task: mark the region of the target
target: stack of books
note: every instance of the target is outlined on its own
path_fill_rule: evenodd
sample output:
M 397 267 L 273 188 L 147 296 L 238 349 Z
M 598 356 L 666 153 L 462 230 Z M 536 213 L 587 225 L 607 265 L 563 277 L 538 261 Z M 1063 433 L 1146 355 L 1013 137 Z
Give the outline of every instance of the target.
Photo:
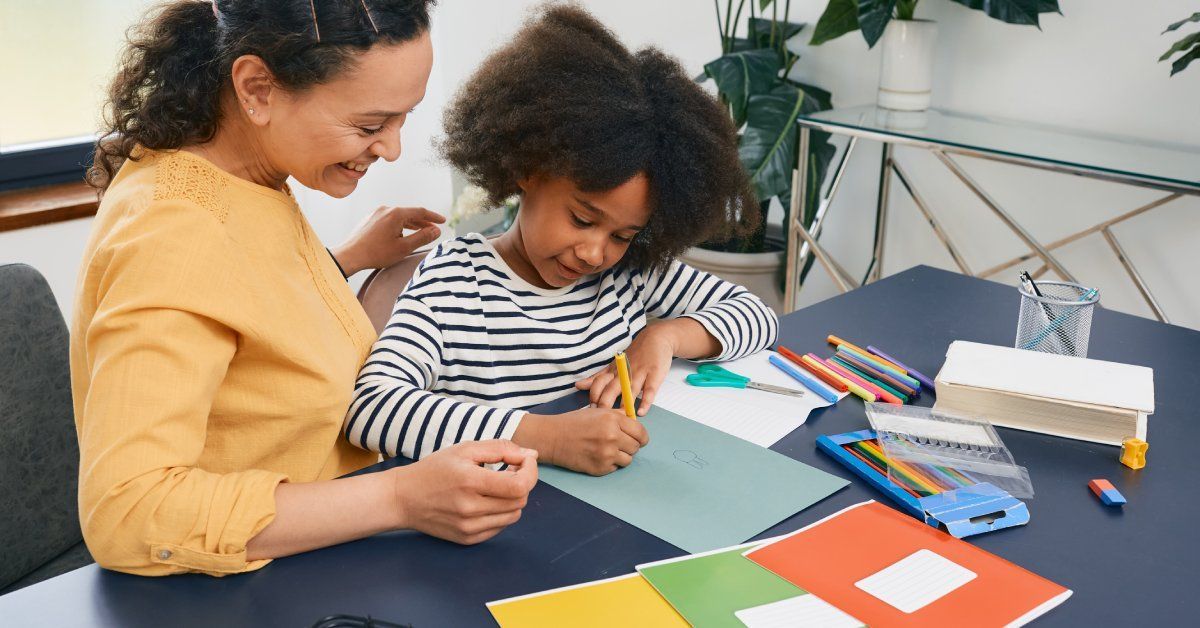
M 937 399 L 935 410 L 949 414 L 982 417 L 995 425 L 1110 445 L 1120 445 L 1127 437 L 1146 440 L 1147 418 L 1154 410 L 1153 371 L 1146 367 L 955 340 L 949 347 L 945 363 L 935 379 Z

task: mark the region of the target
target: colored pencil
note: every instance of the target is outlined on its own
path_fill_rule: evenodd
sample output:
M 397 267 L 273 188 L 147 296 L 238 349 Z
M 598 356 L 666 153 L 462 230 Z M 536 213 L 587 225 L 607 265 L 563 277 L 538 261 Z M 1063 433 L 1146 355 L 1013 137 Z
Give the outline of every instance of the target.
M 842 445 L 843 449 L 886 478 L 888 477 L 886 470 L 879 468 L 876 464 L 854 449 L 851 444 Z M 901 483 L 892 483 L 896 486 L 904 490 L 914 497 L 918 499 L 922 496 L 905 484 Z
M 893 388 L 886 383 L 876 379 L 870 375 L 838 355 L 834 355 L 831 360 L 859 377 L 886 392 L 900 399 L 902 403 L 906 403 L 910 400 L 907 395 Z
M 636 412 L 630 379 L 629 368 L 625 352 L 622 352 L 615 355 L 614 360 L 616 365 L 621 391 L 622 405 L 627 416 L 632 419 L 636 419 Z
M 903 402 L 897 397 L 870 383 L 847 370 L 831 360 L 820 360 L 828 368 L 874 394 L 877 398 L 889 403 L 896 405 L 903 405 Z
M 781 355 L 798 366 L 800 366 L 834 389 L 839 392 L 847 392 L 848 388 L 844 382 L 834 377 L 829 373 L 816 368 L 804 362 L 803 357 L 782 346 L 777 346 L 776 351 Z
M 901 363 L 891 356 L 876 347 L 868 345 L 867 349 L 873 354 L 885 360 L 887 360 L 903 368 L 909 376 L 914 377 L 933 393 L 935 389 L 934 383 L 931 379 L 920 372 Z
M 838 351 L 848 353 L 868 365 L 883 373 L 887 374 L 898 381 L 904 382 L 908 387 L 918 391 L 922 384 L 917 380 L 895 369 L 890 368 L 875 356 L 870 354 L 863 354 L 848 348 L 843 345 L 838 347 Z
M 868 354 L 869 352 L 834 335 L 829 335 L 827 338 L 827 342 L 835 347 L 835 348 L 840 345 L 844 345 L 862 354 Z M 899 371 L 899 366 L 889 361 L 884 360 L 888 366 Z
M 871 441 L 859 441 L 862 445 L 870 450 L 888 465 L 890 469 L 896 470 L 908 479 L 914 482 L 924 490 L 932 494 L 936 494 L 941 492 L 935 483 L 930 482 L 922 476 L 919 472 L 914 470 L 911 466 L 904 462 L 887 458 L 883 452 L 881 446 Z
M 839 351 L 836 355 L 845 361 L 856 367 L 859 371 L 863 372 L 875 379 L 886 384 L 891 388 L 909 397 L 914 397 L 918 395 L 918 389 L 899 379 L 885 371 L 875 368 L 871 364 L 860 359 L 855 355 L 849 352 Z
M 930 495 L 940 492 L 935 486 L 926 483 L 910 471 L 889 460 L 872 441 L 859 441 L 854 444 L 861 451 L 867 454 L 880 465 L 887 469 L 890 477 L 899 478 L 903 481 L 908 483 L 918 492 Z

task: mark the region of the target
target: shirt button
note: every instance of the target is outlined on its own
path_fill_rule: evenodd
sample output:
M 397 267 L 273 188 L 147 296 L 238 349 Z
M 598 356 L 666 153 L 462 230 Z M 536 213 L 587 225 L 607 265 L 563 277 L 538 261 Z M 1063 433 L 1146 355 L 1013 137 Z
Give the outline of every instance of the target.
M 172 554 L 170 550 L 163 549 L 158 552 L 158 558 L 165 561 L 171 558 Z

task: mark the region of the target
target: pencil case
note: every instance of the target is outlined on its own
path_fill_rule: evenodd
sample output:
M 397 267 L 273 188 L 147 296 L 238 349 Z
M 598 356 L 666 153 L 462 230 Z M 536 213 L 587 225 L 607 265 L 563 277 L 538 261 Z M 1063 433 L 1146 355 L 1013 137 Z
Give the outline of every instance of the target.
M 816 440 L 818 449 L 830 456 L 859 476 L 900 506 L 902 510 L 931 526 L 943 530 L 958 539 L 1025 524 L 1030 520 L 1026 504 L 1003 490 L 987 482 L 981 482 L 962 473 L 965 486 L 949 489 L 940 484 L 937 492 L 916 490 L 910 485 L 898 483 L 889 477 L 890 466 L 879 445 L 876 432 L 870 429 L 834 435 L 821 435 Z

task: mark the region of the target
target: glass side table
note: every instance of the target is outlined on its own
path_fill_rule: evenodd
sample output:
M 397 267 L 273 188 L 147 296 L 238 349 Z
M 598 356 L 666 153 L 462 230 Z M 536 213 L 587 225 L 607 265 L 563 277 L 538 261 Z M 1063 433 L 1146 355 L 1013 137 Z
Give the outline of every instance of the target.
M 887 231 L 888 196 L 894 174 L 963 274 L 986 278 L 1037 257 L 1042 265 L 1032 274 L 1036 278 L 1050 270 L 1069 282 L 1076 279 L 1054 256 L 1053 250 L 1095 233 L 1103 237 L 1160 322 L 1170 322 L 1110 227 L 1186 195 L 1200 195 L 1200 147 L 1184 146 L 1063 129 L 934 109 L 923 112 L 898 112 L 871 105 L 823 111 L 798 117 L 801 164 L 793 174 L 793 195 L 788 227 L 793 235 L 788 240 L 785 305 L 789 312 L 794 309 L 799 275 L 812 254 L 843 292 L 880 278 Z M 1164 191 L 1163 197 L 1050 243 L 1041 244 L 964 171 L 954 156 L 975 157 Z M 1006 262 L 981 271 L 973 271 L 893 155 L 896 144 L 929 150 L 1031 250 Z M 851 276 L 817 241 L 851 154 L 860 138 L 882 142 L 881 169 L 877 198 L 872 259 L 861 281 Z M 812 223 L 803 226 L 799 209 L 807 205 L 805 199 L 808 147 L 813 129 L 850 138 L 817 205 Z

